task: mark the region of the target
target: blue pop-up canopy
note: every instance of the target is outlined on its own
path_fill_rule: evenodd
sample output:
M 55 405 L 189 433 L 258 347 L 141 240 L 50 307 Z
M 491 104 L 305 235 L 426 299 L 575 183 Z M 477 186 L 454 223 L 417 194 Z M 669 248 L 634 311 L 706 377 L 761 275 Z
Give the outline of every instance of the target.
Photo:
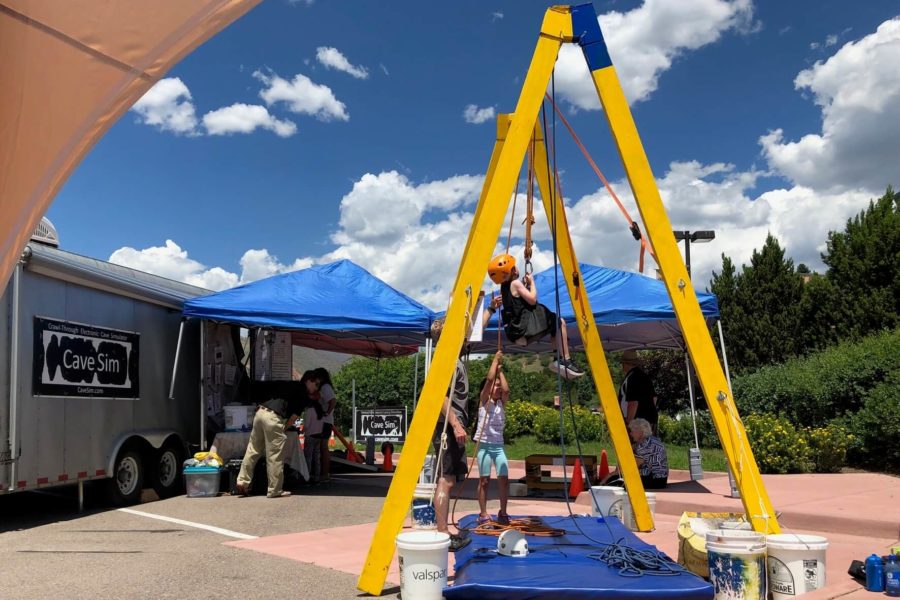
M 423 343 L 436 314 L 428 308 L 396 290 L 349 260 L 341 260 L 336 262 L 275 276 L 185 302 L 183 312 L 185 316 L 237 324 L 246 327 L 262 327 L 291 332 L 294 345 L 333 351 L 371 356 L 387 356 L 414 353 Z
M 625 272 L 605 267 L 581 263 L 580 268 L 583 276 L 582 289 L 586 291 L 605 350 L 616 350 L 650 348 L 684 348 L 684 343 L 670 298 L 663 282 L 635 273 Z M 570 348 L 581 349 L 582 345 L 576 321 L 576 315 L 563 279 L 561 269 L 558 265 L 556 271 L 552 268 L 534 275 L 539 302 L 556 311 L 556 281 L 560 287 L 560 301 L 559 314 L 567 321 Z M 715 294 L 696 292 L 702 313 L 710 324 L 720 316 Z M 484 342 L 475 348 L 486 351 L 496 343 L 498 320 L 496 313 L 489 323 L 484 335 Z M 529 351 L 551 350 L 548 337 L 540 342 L 528 346 Z M 503 340 L 508 351 L 515 351 L 518 347 Z

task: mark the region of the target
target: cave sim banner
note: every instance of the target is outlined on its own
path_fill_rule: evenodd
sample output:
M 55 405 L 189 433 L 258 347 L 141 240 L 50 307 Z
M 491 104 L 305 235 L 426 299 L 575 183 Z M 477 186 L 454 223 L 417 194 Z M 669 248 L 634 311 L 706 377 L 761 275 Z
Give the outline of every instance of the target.
M 136 399 L 140 396 L 138 373 L 139 369 L 139 334 L 82 324 L 36 317 L 34 327 L 33 396 L 96 397 Z
M 381 407 L 368 409 L 357 409 L 355 426 L 358 438 L 374 437 L 378 442 L 389 441 L 399 443 L 405 442 L 407 427 L 407 407 Z

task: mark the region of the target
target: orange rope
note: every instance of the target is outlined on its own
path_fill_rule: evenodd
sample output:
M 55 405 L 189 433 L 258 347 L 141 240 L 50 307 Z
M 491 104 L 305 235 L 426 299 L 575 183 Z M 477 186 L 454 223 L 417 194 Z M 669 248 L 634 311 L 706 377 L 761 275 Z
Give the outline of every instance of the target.
M 591 167 L 601 181 L 628 222 L 629 226 L 636 221 L 632 218 L 591 156 L 559 108 L 549 95 L 544 94 L 550 101 L 558 115 Z M 640 242 L 644 249 L 655 259 L 655 255 L 645 235 L 642 232 Z

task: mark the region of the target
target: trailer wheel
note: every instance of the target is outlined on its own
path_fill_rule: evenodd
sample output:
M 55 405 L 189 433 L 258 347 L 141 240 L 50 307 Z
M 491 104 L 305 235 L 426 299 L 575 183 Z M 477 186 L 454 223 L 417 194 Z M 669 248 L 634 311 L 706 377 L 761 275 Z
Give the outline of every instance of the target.
M 152 486 L 160 499 L 168 498 L 178 495 L 182 492 L 182 465 L 184 458 L 184 451 L 176 444 L 169 443 L 163 446 L 156 456 L 152 477 Z
M 120 453 L 116 460 L 112 479 L 110 481 L 110 496 L 114 504 L 119 505 L 135 504 L 139 502 L 143 486 L 143 464 L 140 454 L 132 449 Z

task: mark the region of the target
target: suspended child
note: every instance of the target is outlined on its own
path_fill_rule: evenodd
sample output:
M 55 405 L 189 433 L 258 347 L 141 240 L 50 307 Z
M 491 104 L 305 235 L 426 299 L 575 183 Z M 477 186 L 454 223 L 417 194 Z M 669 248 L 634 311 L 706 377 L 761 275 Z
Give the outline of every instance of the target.
M 498 303 L 496 298 L 488 310 L 492 312 L 502 303 L 501 315 L 506 336 L 511 342 L 521 346 L 526 346 L 541 339 L 549 334 L 554 348 L 557 329 L 561 332 L 562 350 L 562 359 L 551 363 L 548 367 L 568 379 L 574 379 L 585 375 L 571 360 L 569 352 L 566 323 L 544 305 L 537 302 L 538 292 L 533 277 L 527 272 L 520 281 L 515 258 L 508 254 L 499 254 L 491 260 L 488 270 L 489 276 L 493 282 L 501 286 L 501 295 Z

